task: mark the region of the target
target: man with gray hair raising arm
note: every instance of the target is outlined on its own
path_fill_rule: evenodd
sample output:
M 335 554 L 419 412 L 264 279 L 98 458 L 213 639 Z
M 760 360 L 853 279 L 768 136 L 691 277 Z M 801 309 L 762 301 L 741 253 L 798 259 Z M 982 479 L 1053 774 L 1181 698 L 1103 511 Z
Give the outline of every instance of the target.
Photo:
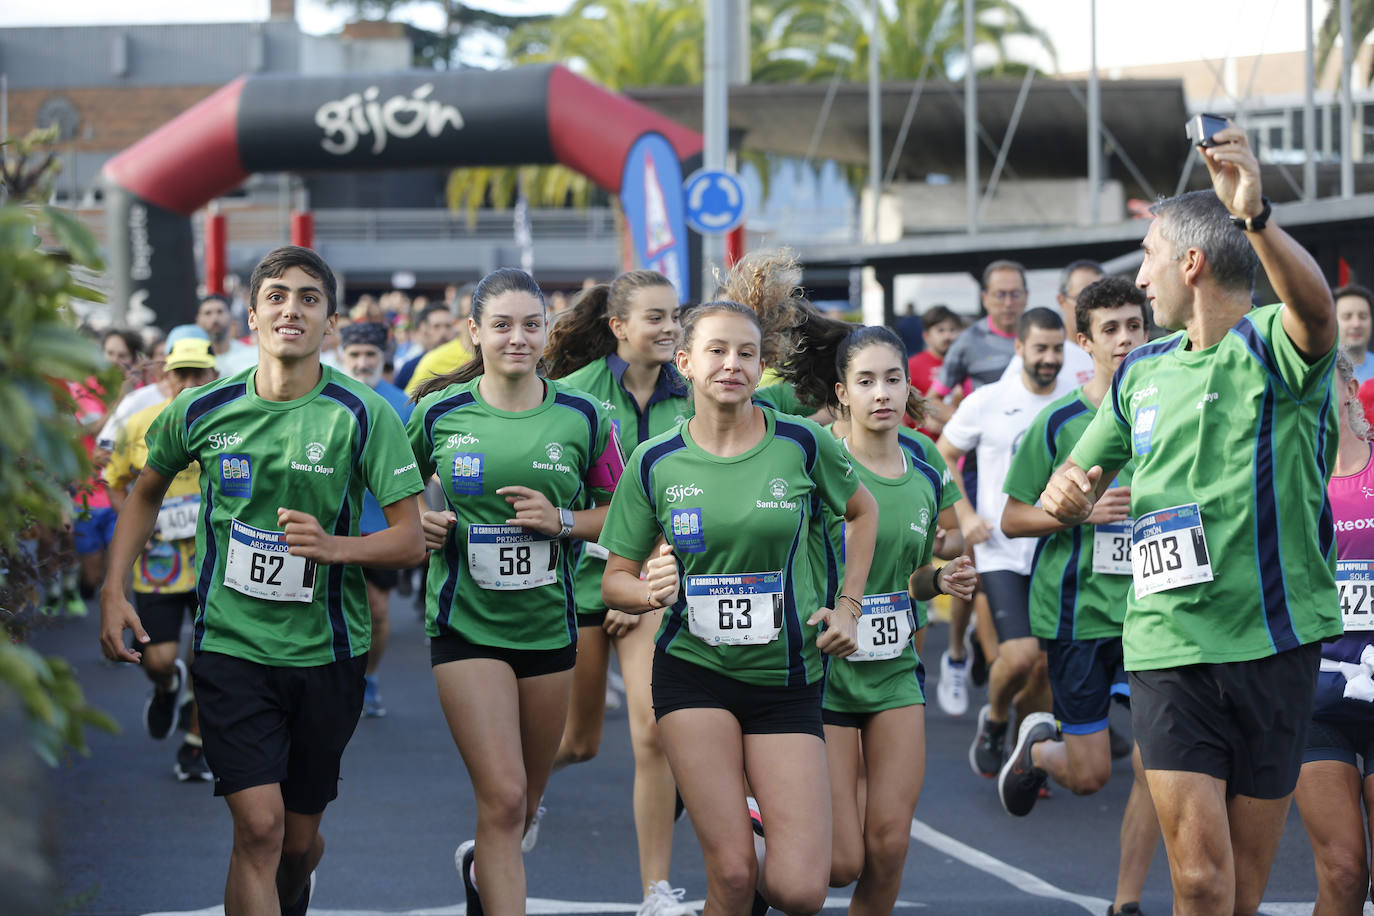
M 1068 525 L 1082 522 L 1122 465 L 1132 459 L 1133 579 L 1123 633 L 1134 729 L 1168 851 L 1176 914 L 1250 914 L 1260 905 L 1300 767 L 1319 663 L 1319 640 L 1342 633 L 1334 574 L 1334 531 L 1324 489 L 1338 449 L 1330 383 L 1338 328 L 1332 298 L 1317 264 L 1273 219 L 1261 193 L 1259 166 L 1241 129 L 1227 125 L 1199 148 L 1216 190 L 1185 194 L 1156 204 L 1137 281 L 1150 299 L 1156 323 L 1179 332 L 1131 352 L 1117 371 L 1105 403 L 1042 495 L 1042 506 Z M 1282 304 L 1250 309 L 1256 265 L 1261 263 Z

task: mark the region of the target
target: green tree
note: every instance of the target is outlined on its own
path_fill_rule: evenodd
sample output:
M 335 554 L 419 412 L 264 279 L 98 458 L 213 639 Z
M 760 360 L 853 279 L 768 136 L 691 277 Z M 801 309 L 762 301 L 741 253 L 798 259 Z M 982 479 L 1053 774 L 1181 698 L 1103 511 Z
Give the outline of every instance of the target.
M 92 466 L 82 446 L 82 433 L 63 382 L 98 377 L 108 392 L 118 391 L 118 371 L 110 371 L 97 347 L 78 331 L 71 316 L 71 299 L 102 300 L 101 294 L 83 286 L 73 277 L 73 264 L 96 272 L 103 267 L 95 240 L 71 213 L 41 203 L 49 198 L 55 169 L 49 147 L 56 139 L 56 129 L 4 144 L 0 165 L 0 371 L 0 509 L 0 620 L 8 638 L 0 641 L 0 705 L 17 700 L 25 712 L 35 751 L 54 766 L 66 746 L 86 754 L 85 728 L 90 724 L 113 732 L 114 722 L 87 704 L 71 667 L 64 659 L 43 656 L 20 643 L 35 604 L 36 562 L 23 548 L 24 536 L 36 526 L 57 527 L 73 509 L 67 487 L 90 476 Z
M 612 90 L 657 85 L 692 85 L 701 83 L 705 29 L 702 0 L 576 0 L 564 14 L 513 30 L 508 41 L 508 53 L 514 63 L 559 62 Z M 800 82 L 837 78 L 860 83 L 868 78 L 869 0 L 753 0 L 750 7 L 750 69 L 753 82 Z M 885 0 L 882 6 L 880 72 L 888 80 L 916 79 L 920 75 L 928 42 L 931 50 L 930 79 L 947 79 L 951 70 L 961 70 L 964 53 L 962 0 Z M 466 210 L 471 221 L 482 205 L 502 207 L 514 200 L 520 179 L 532 206 L 580 205 L 594 198 L 589 181 L 559 166 L 526 167 L 516 176 L 510 169 L 478 168 L 454 170 L 447 186 L 450 207 Z M 980 72 L 998 76 L 1023 73 L 1027 65 L 1011 55 L 1010 44 L 1015 37 L 1033 38 L 1053 57 L 1051 41 L 1012 0 L 975 0 L 975 53 Z M 764 154 L 748 154 L 766 183 L 769 169 Z M 863 168 L 847 169 L 852 181 L 861 180 Z M 568 173 L 555 179 L 546 173 Z

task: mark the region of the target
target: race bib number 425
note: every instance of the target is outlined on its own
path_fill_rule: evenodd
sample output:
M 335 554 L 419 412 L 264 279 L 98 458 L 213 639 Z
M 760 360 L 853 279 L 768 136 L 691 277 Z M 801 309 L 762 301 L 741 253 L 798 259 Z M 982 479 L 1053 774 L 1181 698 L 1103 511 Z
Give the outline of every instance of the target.
M 685 592 L 689 615 L 689 630 L 695 636 L 711 645 L 736 645 L 768 643 L 777 638 L 783 623 L 782 572 L 736 575 L 695 575 L 686 577 Z
M 1345 632 L 1374 630 L 1374 560 L 1337 560 L 1336 579 L 1343 624 Z
M 1135 595 L 1139 598 L 1157 592 L 1213 580 L 1213 575 L 1199 508 L 1195 502 L 1160 510 L 1143 515 L 1136 520 L 1133 529 L 1132 561 Z
M 232 519 L 223 584 L 245 595 L 272 601 L 310 603 L 313 599 L 313 590 L 316 574 L 316 563 L 303 557 L 290 555 L 284 532 L 259 529 Z

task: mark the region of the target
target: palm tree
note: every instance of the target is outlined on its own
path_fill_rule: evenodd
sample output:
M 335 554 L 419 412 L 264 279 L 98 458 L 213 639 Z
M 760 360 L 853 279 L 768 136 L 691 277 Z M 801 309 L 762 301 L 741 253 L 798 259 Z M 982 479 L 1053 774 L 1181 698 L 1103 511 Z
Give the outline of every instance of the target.
M 963 4 L 960 0 L 888 0 L 881 6 L 879 71 L 884 80 L 917 80 L 924 68 L 930 78 L 948 79 L 952 72 L 962 72 L 964 59 Z M 868 0 L 814 1 L 817 16 L 826 16 L 826 29 L 798 34 L 814 36 L 807 49 L 815 60 L 809 79 L 829 78 L 837 74 L 843 79 L 859 82 L 867 79 L 871 7 Z M 1055 53 L 1047 33 L 1037 27 L 1012 0 L 974 0 L 976 60 L 991 55 L 991 63 L 979 63 L 979 73 L 993 77 L 1023 74 L 1029 65 L 1009 53 L 1010 38 L 1033 38 L 1053 58 Z M 930 61 L 925 69 L 928 44 Z
M 559 62 L 610 89 L 701 83 L 705 31 L 702 0 L 577 0 L 562 16 L 516 28 L 508 42 L 508 53 L 515 63 Z M 861 81 L 867 78 L 869 0 L 752 0 L 750 23 L 751 78 L 756 82 L 797 82 L 835 78 Z M 963 65 L 962 0 L 883 0 L 880 70 L 884 79 L 916 79 L 922 73 L 928 37 L 934 29 L 929 77 L 943 79 Z M 594 189 L 584 177 L 557 165 L 521 169 L 473 168 L 454 170 L 446 189 L 450 207 L 466 209 L 470 221 L 483 204 L 506 207 L 515 199 L 519 181 L 523 180 L 531 206 L 581 205 L 592 199 Z M 990 54 L 992 62 L 979 70 L 994 76 L 1023 73 L 1027 65 L 1014 59 L 1008 51 L 1009 38 L 1030 36 L 1054 56 L 1050 41 L 1011 0 L 975 0 L 975 35 L 980 59 Z M 767 165 L 756 161 L 761 176 L 767 177 Z

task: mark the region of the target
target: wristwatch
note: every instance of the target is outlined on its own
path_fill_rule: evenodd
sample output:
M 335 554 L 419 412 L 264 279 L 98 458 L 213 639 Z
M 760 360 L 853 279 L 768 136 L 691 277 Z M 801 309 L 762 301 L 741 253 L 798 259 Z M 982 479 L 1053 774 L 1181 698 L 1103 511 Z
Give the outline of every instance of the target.
M 574 520 L 573 511 L 568 508 L 558 508 L 560 520 L 561 528 L 557 537 L 562 538 L 567 538 L 572 532 L 574 525 Z
M 1231 221 L 1237 228 L 1249 232 L 1256 232 L 1264 229 L 1272 212 L 1271 204 L 1268 198 L 1262 196 L 1262 211 L 1254 217 L 1242 218 L 1232 216 Z

